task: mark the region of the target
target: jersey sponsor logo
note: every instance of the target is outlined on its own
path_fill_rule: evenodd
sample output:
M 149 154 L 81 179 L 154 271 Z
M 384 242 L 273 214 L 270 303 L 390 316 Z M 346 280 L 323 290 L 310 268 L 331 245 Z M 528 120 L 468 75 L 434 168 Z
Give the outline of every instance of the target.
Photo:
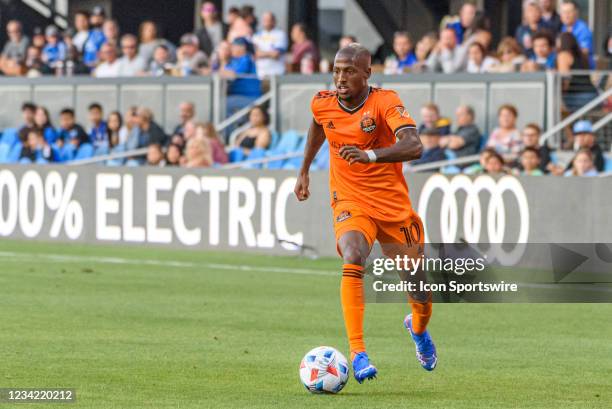
M 377 125 L 375 121 L 372 117 L 369 112 L 365 112 L 360 122 L 360 126 L 363 132 L 370 133 L 375 130 Z
M 410 116 L 407 110 L 402 106 L 397 106 L 395 107 L 399 115 L 404 118 L 410 118 Z
M 334 122 L 330 120 L 327 125 L 326 128 L 329 129 L 336 129 L 333 123 Z
M 343 221 L 346 220 L 352 216 L 349 210 L 344 210 L 337 216 L 336 221 L 338 223 Z

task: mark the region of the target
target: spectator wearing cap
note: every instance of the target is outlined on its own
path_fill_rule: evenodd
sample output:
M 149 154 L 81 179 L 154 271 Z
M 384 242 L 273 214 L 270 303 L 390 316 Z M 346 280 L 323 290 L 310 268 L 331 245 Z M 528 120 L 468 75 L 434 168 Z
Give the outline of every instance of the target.
M 465 2 L 462 6 L 459 13 L 459 18 L 454 22 L 448 24 L 447 27 L 452 29 L 455 33 L 457 43 L 461 45 L 466 37 L 465 35 L 467 31 L 469 31 L 475 21 L 477 10 L 476 6 L 470 2 Z
M 251 103 L 261 95 L 261 86 L 260 81 L 256 76 L 256 66 L 251 55 L 247 52 L 248 45 L 248 41 L 242 37 L 234 40 L 231 46 L 231 58 L 228 64 L 220 72 L 223 77 L 231 81 L 228 88 L 227 107 L 228 114 L 231 114 Z
M 114 46 L 109 43 L 106 43 L 102 45 L 100 52 L 100 59 L 101 63 L 96 67 L 92 73 L 94 77 L 101 78 L 118 77 L 120 73 L 121 64 L 117 54 L 117 50 Z
M 417 59 L 413 49 L 413 42 L 409 33 L 405 31 L 399 31 L 394 34 L 393 43 L 393 54 L 386 58 L 384 65 L 384 74 L 400 74 L 405 72 L 417 62 Z
M 446 156 L 444 150 L 440 145 L 440 134 L 438 130 L 434 128 L 427 128 L 418 133 L 423 146 L 423 152 L 420 158 L 411 162 L 412 165 L 416 165 L 446 160 Z
M 286 33 L 281 29 L 276 27 L 276 18 L 274 14 L 270 12 L 265 12 L 261 18 L 262 29 L 255 34 L 253 38 L 253 43 L 255 46 L 255 54 L 257 73 L 260 79 L 276 75 L 281 75 L 285 73 L 285 64 L 284 59 L 288 46 L 288 41 Z
M 214 3 L 209 1 L 207 1 L 202 4 L 200 11 L 200 15 L 202 20 L 202 26 L 195 33 L 198 38 L 200 50 L 204 52 L 207 56 L 211 56 L 213 52 L 225 37 L 227 34 L 228 26 L 221 21 L 216 7 Z
M 90 18 L 90 29 L 89 34 L 83 46 L 83 60 L 84 64 L 91 68 L 94 68 L 98 62 L 99 52 L 106 40 L 101 28 L 105 19 L 105 13 L 103 7 L 97 6 L 93 8 Z
M 575 123 L 573 127 L 574 143 L 578 151 L 579 150 L 588 150 L 591 154 L 593 163 L 596 170 L 600 172 L 604 170 L 605 162 L 601 146 L 595 141 L 595 134 L 591 122 L 587 120 L 580 120 Z M 567 166 L 566 170 L 572 169 L 573 161 Z
M 75 13 L 74 20 L 74 24 L 76 32 L 73 37 L 73 43 L 79 52 L 83 52 L 83 47 L 89 36 L 89 20 L 90 16 L 88 12 L 84 10 L 79 10 Z
M 146 64 L 150 64 L 153 59 L 154 53 L 158 45 L 163 45 L 168 52 L 168 58 L 170 62 L 174 61 L 176 49 L 174 45 L 167 40 L 162 38 L 158 38 L 158 29 L 156 24 L 153 21 L 147 20 L 140 24 L 139 31 L 139 42 L 138 55 L 144 60 Z
M 177 52 L 177 74 L 180 76 L 205 75 L 210 72 L 207 55 L 199 49 L 198 37 L 194 34 L 188 33 L 182 36 L 180 40 L 180 46 Z
M 174 67 L 170 59 L 170 52 L 168 48 L 165 44 L 158 44 L 155 49 L 153 54 L 153 58 L 149 66 L 148 70 L 148 74 L 152 76 L 159 76 L 170 75 L 172 70 Z
M 288 71 L 296 73 L 309 74 L 318 71 L 320 56 L 319 51 L 313 41 L 309 38 L 306 26 L 302 23 L 297 23 L 292 26 L 290 37 L 293 43 L 289 60 L 289 64 Z
M 440 116 L 439 109 L 437 105 L 433 103 L 428 103 L 423 106 L 420 111 L 421 121 L 419 128 L 419 132 L 421 132 L 425 129 L 437 129 L 439 134 L 443 136 L 450 134 L 450 129 L 451 121 L 447 118 L 443 118 Z
M 542 20 L 548 30 L 550 30 L 554 37 L 561 31 L 562 23 L 559 15 L 556 10 L 556 6 L 557 0 L 539 0 L 540 5 L 542 13 Z
M 524 63 L 521 69 L 523 71 L 537 71 L 554 70 L 556 65 L 556 54 L 554 48 L 554 39 L 548 30 L 543 30 L 536 33 L 535 34 L 532 39 L 533 47 L 531 55 L 529 56 L 529 60 Z
M 442 138 L 440 144 L 440 146 L 453 152 L 457 157 L 461 157 L 476 154 L 479 148 L 481 136 L 480 131 L 474 122 L 475 118 L 475 114 L 473 108 L 467 105 L 460 105 L 456 110 L 455 114 L 456 118 L 457 128 L 455 132 Z
M 66 58 L 66 53 L 67 51 L 66 46 L 60 38 L 60 33 L 57 27 L 53 25 L 48 25 L 45 31 L 46 44 L 42 52 L 42 58 L 45 63 L 53 68 L 60 61 L 64 61 Z
M 545 28 L 545 24 L 541 18 L 541 9 L 537 0 L 525 0 L 523 3 L 523 23 L 516 28 L 515 35 L 515 39 L 529 58 L 533 53 L 533 38 L 536 32 Z
M 119 60 L 118 76 L 125 77 L 130 77 L 143 74 L 146 68 L 146 64 L 143 58 L 137 54 L 138 45 L 137 44 L 137 38 L 132 34 L 124 34 L 121 39 L 121 46 L 122 56 Z
M 21 75 L 22 71 L 22 66 L 25 61 L 29 40 L 23 33 L 21 23 L 16 20 L 12 20 L 7 23 L 6 28 L 8 39 L 3 48 L 0 58 L 0 71 L 7 75 Z
M 589 65 L 591 69 L 595 67 L 593 55 L 593 35 L 587 24 L 584 20 L 579 19 L 579 11 L 577 3 L 573 0 L 562 0 L 560 11 L 561 9 L 560 17 L 563 24 L 561 30 L 563 32 L 569 32 L 573 34 L 582 52 L 588 57 Z

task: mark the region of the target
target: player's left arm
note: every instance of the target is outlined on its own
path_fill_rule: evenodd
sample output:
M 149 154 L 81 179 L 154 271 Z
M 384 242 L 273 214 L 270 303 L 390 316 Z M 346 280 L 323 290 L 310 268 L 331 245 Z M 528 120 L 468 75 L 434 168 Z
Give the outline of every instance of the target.
M 421 157 L 423 149 L 414 120 L 410 116 L 405 109 L 398 96 L 394 93 L 387 98 L 385 113 L 385 120 L 388 127 L 395 135 L 398 140 L 394 145 L 388 147 L 367 151 L 362 150 L 354 146 L 343 146 L 339 151 L 340 156 L 351 163 L 360 163 L 379 162 L 383 163 L 412 161 Z

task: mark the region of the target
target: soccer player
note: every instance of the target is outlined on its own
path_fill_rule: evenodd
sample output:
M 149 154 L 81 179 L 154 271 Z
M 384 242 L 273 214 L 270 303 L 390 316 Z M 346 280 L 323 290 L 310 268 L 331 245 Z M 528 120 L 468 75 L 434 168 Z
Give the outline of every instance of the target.
M 309 168 L 325 139 L 329 141 L 330 157 L 330 191 L 337 248 L 344 262 L 341 284 L 341 300 L 345 325 L 349 342 L 354 376 L 359 383 L 376 376 L 378 370 L 370 363 L 363 337 L 364 298 L 363 279 L 365 263 L 375 240 L 380 242 L 383 253 L 388 257 L 403 255 L 418 257 L 422 252 L 424 237 L 422 222 L 411 206 L 407 185 L 402 173 L 402 162 L 418 159 L 423 150 L 414 121 L 407 112 L 397 94 L 393 91 L 369 86 L 371 56 L 367 49 L 356 42 L 339 50 L 334 59 L 333 75 L 336 91 L 322 91 L 316 94 L 311 103 L 313 118 L 308 134 L 303 163 L 294 190 L 299 201 L 309 198 Z M 426 328 L 432 311 L 431 293 L 410 293 L 409 300 L 413 312 L 404 319 L 404 324 L 415 342 L 417 359 L 426 370 L 433 370 L 437 362 L 436 349 Z

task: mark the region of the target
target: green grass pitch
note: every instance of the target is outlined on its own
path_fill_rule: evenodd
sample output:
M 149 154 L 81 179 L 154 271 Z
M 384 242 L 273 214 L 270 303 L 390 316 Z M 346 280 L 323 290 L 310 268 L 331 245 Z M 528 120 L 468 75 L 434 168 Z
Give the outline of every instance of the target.
M 366 311 L 366 341 L 371 358 L 380 370 L 378 379 L 359 386 L 353 378 L 339 395 L 309 395 L 298 379 L 298 363 L 307 350 L 320 345 L 331 345 L 348 354 L 339 300 L 340 260 L 328 259 L 314 261 L 295 258 L 127 247 L 106 247 L 2 241 L 0 247 L 0 387 L 76 387 L 77 404 L 0 404 L 1 408 L 238 408 L 612 408 L 612 305 L 510 304 L 435 304 L 430 330 L 438 347 L 439 367 L 431 374 L 420 368 L 414 356 L 414 348 L 401 324 L 408 307 L 400 304 L 368 304 Z

